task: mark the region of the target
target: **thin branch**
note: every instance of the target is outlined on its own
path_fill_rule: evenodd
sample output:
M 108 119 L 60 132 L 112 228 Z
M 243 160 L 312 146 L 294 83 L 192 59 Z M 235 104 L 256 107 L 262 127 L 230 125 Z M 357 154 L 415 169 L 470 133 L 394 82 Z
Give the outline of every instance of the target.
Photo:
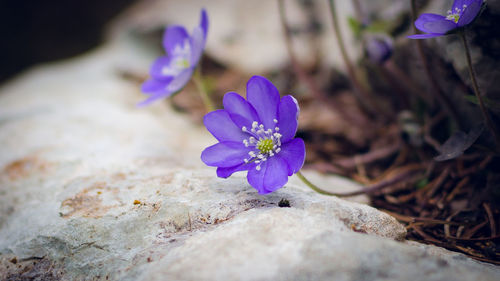
M 500 136 L 493 122 L 492 121 L 487 109 L 484 104 L 480 90 L 476 79 L 476 75 L 473 67 L 471 59 L 470 52 L 467 41 L 464 31 L 460 31 L 460 37 L 461 37 L 465 52 L 467 61 L 467 64 L 473 87 L 475 95 L 479 103 L 480 107 L 483 117 L 485 123 L 491 132 L 495 139 L 496 144 L 500 146 Z
M 495 219 L 492 211 L 489 204 L 487 203 L 483 203 L 483 206 L 485 210 L 486 211 L 490 226 L 491 234 L 491 236 L 496 236 L 496 228 Z
M 423 50 L 423 44 L 422 40 L 413 40 L 416 42 L 418 54 L 420 58 L 422 64 L 424 68 L 424 72 L 426 73 L 427 77 L 431 83 L 432 87 L 437 98 L 441 105 L 448 113 L 452 118 L 460 129 L 465 128 L 460 118 L 458 113 L 453 105 L 440 86 L 432 72 Z M 417 17 L 416 2 L 415 0 L 411 0 L 411 5 L 412 17 L 415 22 Z M 415 25 L 412 26 L 416 34 L 417 31 Z
M 357 114 L 354 114 L 335 103 L 330 99 L 327 96 L 325 92 L 321 90 L 317 83 L 310 77 L 301 65 L 295 55 L 293 48 L 292 40 L 290 35 L 291 33 L 290 29 L 286 21 L 286 11 L 285 7 L 284 0 L 278 0 L 280 20 L 285 41 L 285 44 L 293 70 L 298 79 L 308 87 L 311 93 L 315 98 L 331 107 L 334 110 L 340 113 L 340 114 L 347 122 L 358 124 L 358 125 L 367 123 L 367 119 Z
M 366 89 L 361 85 L 357 76 L 353 65 L 350 60 L 346 50 L 345 43 L 339 26 L 334 0 L 329 0 L 331 14 L 333 25 L 334 30 L 340 52 L 347 70 L 347 73 L 353 86 L 353 92 L 359 103 L 366 112 L 374 116 L 385 115 L 387 117 L 388 113 L 378 107 L 377 101 L 373 99 Z M 371 103 L 367 101 L 373 101 Z
M 353 168 L 357 166 L 355 165 L 362 164 L 368 164 L 388 157 L 400 150 L 401 146 L 401 141 L 396 144 L 374 150 L 369 151 L 368 153 L 356 155 L 352 157 L 348 158 L 340 159 L 334 162 L 335 164 L 340 166 L 344 168 Z

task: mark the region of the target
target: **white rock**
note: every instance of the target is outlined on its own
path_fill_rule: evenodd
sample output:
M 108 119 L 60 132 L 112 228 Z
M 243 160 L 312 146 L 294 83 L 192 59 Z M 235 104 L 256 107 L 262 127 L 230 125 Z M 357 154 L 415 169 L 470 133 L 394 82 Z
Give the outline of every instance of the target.
M 129 64 L 144 67 L 150 63 L 137 49 L 116 41 L 86 56 L 62 63 L 40 67 L 25 74 L 0 89 L 0 279 L 77 280 L 366 280 L 423 280 L 428 272 L 434 280 L 499 280 L 499 268 L 476 262 L 445 250 L 437 258 L 425 248 L 394 241 L 403 238 L 406 231 L 395 219 L 368 206 L 316 194 L 294 180 L 284 188 L 267 196 L 261 196 L 248 185 L 243 174 L 226 179 L 215 178 L 215 169 L 204 166 L 199 159 L 200 151 L 215 141 L 204 129 L 173 112 L 160 102 L 148 108 L 136 108 L 135 104 L 143 98 L 135 85 L 120 78 L 116 73 L 125 57 Z M 280 208 L 276 205 L 283 198 L 289 200 L 291 208 Z M 438 273 L 444 259 L 448 266 Z

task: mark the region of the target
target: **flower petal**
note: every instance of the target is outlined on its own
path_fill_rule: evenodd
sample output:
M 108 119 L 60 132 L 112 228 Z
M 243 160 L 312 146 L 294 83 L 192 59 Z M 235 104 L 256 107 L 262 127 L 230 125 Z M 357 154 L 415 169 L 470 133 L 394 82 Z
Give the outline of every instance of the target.
M 257 113 L 251 104 L 248 103 L 243 97 L 238 94 L 234 92 L 229 92 L 224 95 L 223 102 L 224 109 L 230 114 L 231 118 L 234 122 L 240 129 L 244 126 L 250 129 L 254 120 L 260 123 Z
M 468 7 L 474 2 L 479 0 L 456 0 L 455 0 L 452 6 L 451 11 L 454 12 L 457 8 L 461 10 L 463 9 L 463 5 L 466 5 Z M 479 1 L 479 2 L 483 2 L 480 0 Z
M 280 128 L 279 132 L 282 136 L 281 141 L 282 143 L 286 142 L 290 140 L 294 137 L 297 130 L 298 122 L 299 107 L 297 101 L 292 96 L 288 95 L 281 99 L 278 109 L 278 116 L 277 120 L 278 120 L 277 126 Z
M 482 1 L 483 0 L 470 0 L 468 1 L 463 1 L 463 5 L 468 5 L 465 9 L 461 14 L 459 19 L 457 23 L 458 26 L 464 26 L 472 22 L 475 18 L 481 9 Z
M 205 46 L 205 41 L 202 29 L 200 27 L 196 27 L 193 31 L 192 37 L 190 38 L 191 50 L 190 66 L 194 67 L 197 65 Z
M 444 34 L 453 29 L 457 27 L 457 24 L 450 20 L 447 20 L 445 16 L 435 14 L 425 13 L 421 15 L 415 22 L 416 28 L 424 32 L 434 34 Z
M 170 64 L 172 56 L 162 56 L 155 60 L 151 67 L 150 71 L 150 75 L 156 79 L 159 80 L 167 80 L 172 78 L 172 75 L 166 74 Z
M 228 141 L 224 142 L 220 142 L 207 148 L 203 151 L 201 155 L 201 159 L 205 164 L 209 166 L 224 167 L 233 167 L 239 165 L 243 163 L 245 158 L 248 158 L 248 153 L 250 149 L 246 147 L 241 143 L 237 142 L 231 142 Z
M 175 25 L 167 28 L 164 34 L 163 41 L 163 45 L 168 55 L 171 55 L 176 46 L 180 44 L 183 45 L 185 41 L 189 39 L 189 36 L 186 30 L 183 26 Z
M 288 166 L 284 159 L 277 157 L 270 157 L 268 160 L 261 163 L 261 170 L 253 169 L 249 170 L 247 175 L 247 179 L 251 186 L 255 188 L 261 194 L 266 194 L 274 191 L 282 187 L 287 183 L 288 179 Z
M 205 42 L 208 33 L 208 29 L 209 23 L 207 13 L 205 9 L 202 9 L 201 11 L 200 26 L 203 32 Z
M 238 142 L 243 145 L 241 141 L 247 137 L 245 133 L 243 133 L 240 127 L 237 127 L 226 110 L 217 110 L 209 113 L 205 115 L 203 120 L 204 124 L 209 132 L 218 140 L 222 142 L 225 141 L 231 141 Z
M 145 100 L 137 104 L 138 107 L 146 106 L 159 99 L 166 98 L 176 93 L 174 92 L 170 92 L 166 90 L 160 90 L 162 91 L 158 91 L 152 94 Z
M 141 87 L 142 92 L 147 93 L 156 93 L 165 89 L 168 83 L 170 83 L 170 82 L 172 78 L 169 80 L 163 81 L 152 78 L 144 82 Z
M 217 170 L 217 176 L 222 178 L 226 178 L 232 175 L 233 173 L 241 171 L 245 171 L 250 169 L 255 168 L 256 164 L 254 163 L 244 163 L 231 167 L 218 167 Z
M 142 87 L 142 90 L 147 93 L 151 93 L 151 95 L 145 100 L 136 105 L 139 106 L 146 106 L 159 99 L 165 98 L 170 96 L 180 91 L 186 84 L 189 80 L 193 71 L 192 67 L 181 72 L 178 76 L 165 78 L 164 80 L 156 80 L 156 78 L 146 81 Z
M 180 91 L 187 83 L 190 79 L 193 73 L 194 69 L 192 68 L 187 68 L 180 73 L 172 79 L 167 88 L 167 91 L 174 92 Z
M 407 36 L 407 38 L 412 39 L 424 39 L 436 37 L 442 36 L 445 34 L 417 34 L 413 35 Z
M 299 171 L 302 167 L 304 163 L 305 157 L 305 145 L 303 140 L 299 138 L 295 138 L 289 142 L 281 145 L 281 151 L 276 155 L 285 160 L 288 165 L 288 177 Z
M 270 81 L 263 77 L 259 76 L 254 76 L 247 82 L 247 99 L 249 103 L 253 106 L 257 113 L 261 121 L 264 125 L 266 129 L 272 129 L 275 125 L 273 120 L 277 118 L 278 105 L 280 100 L 280 96 L 278 91 L 274 85 Z

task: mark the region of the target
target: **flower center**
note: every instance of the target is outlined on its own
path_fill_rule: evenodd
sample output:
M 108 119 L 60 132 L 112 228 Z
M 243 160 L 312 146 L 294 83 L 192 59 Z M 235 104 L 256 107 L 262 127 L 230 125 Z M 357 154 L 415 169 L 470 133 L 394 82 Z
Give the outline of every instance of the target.
M 452 21 L 456 23 L 459 21 L 461 15 L 467 7 L 468 6 L 464 4 L 462 7 L 462 9 L 456 7 L 454 11 L 450 10 L 447 11 L 447 14 L 446 19 Z
M 247 147 L 255 148 L 247 154 L 251 157 L 243 159 L 245 163 L 257 163 L 256 170 L 261 170 L 261 163 L 267 161 L 268 159 L 281 151 L 281 138 L 282 136 L 279 132 L 279 127 L 275 126 L 274 129 L 265 129 L 263 124 L 259 124 L 255 120 L 252 124 L 252 128 L 249 130 L 244 125 L 241 130 L 249 135 L 249 137 L 243 140 L 243 144 Z M 274 119 L 274 123 L 277 124 L 278 120 Z
M 185 58 L 180 58 L 182 59 L 177 60 L 175 63 L 177 67 L 182 68 L 188 68 L 189 66 L 189 60 Z
M 257 149 L 259 149 L 262 154 L 266 154 L 272 151 L 273 147 L 273 141 L 270 139 L 262 139 L 257 142 Z
M 188 40 L 186 40 L 177 44 L 171 54 L 168 54 L 172 57 L 169 64 L 164 66 L 162 70 L 162 74 L 168 76 L 175 76 L 190 66 L 191 46 Z

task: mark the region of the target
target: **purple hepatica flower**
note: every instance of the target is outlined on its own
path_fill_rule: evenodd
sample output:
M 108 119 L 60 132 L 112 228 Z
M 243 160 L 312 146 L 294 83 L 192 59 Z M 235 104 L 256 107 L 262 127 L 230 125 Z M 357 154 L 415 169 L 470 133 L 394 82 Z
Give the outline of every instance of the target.
M 483 0 L 455 0 L 452 6 L 452 9 L 448 11 L 447 16 L 427 13 L 421 15 L 415 22 L 416 28 L 428 34 L 418 34 L 407 36 L 411 39 L 422 39 L 436 37 L 444 35 L 456 29 L 464 26 L 472 22 L 479 12 L 480 11 Z
M 392 55 L 393 49 L 393 45 L 392 41 L 390 37 L 386 35 L 371 35 L 367 37 L 366 44 L 366 52 L 370 60 L 374 63 L 378 64 L 382 64 L 389 59 Z
M 168 97 L 181 90 L 187 83 L 190 79 L 196 67 L 204 49 L 206 41 L 208 26 L 208 18 L 204 8 L 201 12 L 201 18 L 199 26 L 195 27 L 191 36 L 187 32 L 183 26 L 172 26 L 168 27 L 164 34 L 163 43 L 167 55 L 159 58 L 154 62 L 150 70 L 151 79 L 147 80 L 142 86 L 142 91 L 150 95 L 147 99 L 139 104 L 139 106 L 147 105 L 158 99 Z
M 299 171 L 303 165 L 305 157 L 305 146 L 303 140 L 299 138 L 294 138 L 297 129 L 299 109 L 297 102 L 292 96 L 288 95 L 280 99 L 280 94 L 274 85 L 264 77 L 254 76 L 247 82 L 247 100 L 234 92 L 227 93 L 223 99 L 224 109 L 211 112 L 204 116 L 204 123 L 207 129 L 220 142 L 205 149 L 201 156 L 202 161 L 209 166 L 216 166 L 218 177 L 226 178 L 238 171 L 248 171 L 247 178 L 249 183 L 261 194 L 267 194 L 280 188 L 287 183 L 288 177 Z

